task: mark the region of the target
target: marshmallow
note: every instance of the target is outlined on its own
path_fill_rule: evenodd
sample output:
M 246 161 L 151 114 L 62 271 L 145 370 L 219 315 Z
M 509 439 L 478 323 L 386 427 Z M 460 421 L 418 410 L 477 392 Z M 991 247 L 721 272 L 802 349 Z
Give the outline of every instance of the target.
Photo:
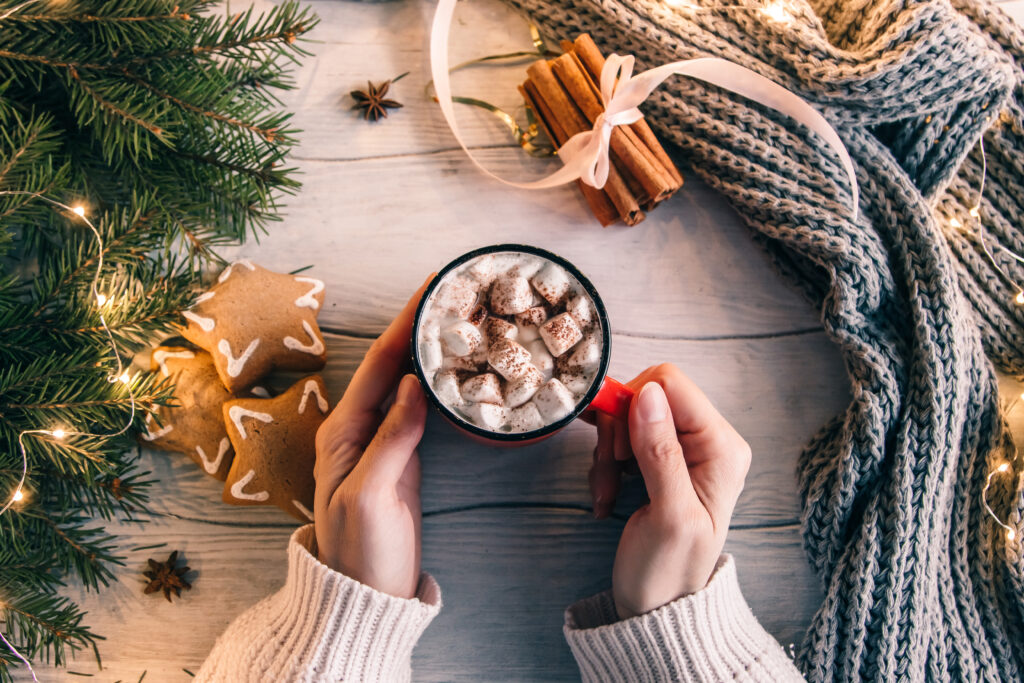
M 467 320 L 471 325 L 479 327 L 485 320 L 488 314 L 487 310 L 482 304 L 478 304 L 471 312 L 468 317 Z
M 471 422 L 477 426 L 492 431 L 497 431 L 504 425 L 507 420 L 507 410 L 502 406 L 489 403 L 478 403 L 462 409 Z
M 421 341 L 419 348 L 420 364 L 425 373 L 429 374 L 439 368 L 444 360 L 440 341 L 436 338 L 426 338 Z
M 533 292 L 526 278 L 516 275 L 503 275 L 496 280 L 492 286 L 490 299 L 491 303 L 491 309 L 499 315 L 513 315 L 529 309 L 533 302 Z
M 522 343 L 529 342 L 539 339 L 539 332 L 537 327 L 533 326 L 519 326 L 518 329 L 517 340 Z
M 487 254 L 475 259 L 467 269 L 469 275 L 486 287 L 492 283 L 496 276 L 498 271 L 498 264 L 492 254 Z
M 510 431 L 519 433 L 537 430 L 545 426 L 545 421 L 538 410 L 536 405 L 532 402 L 528 402 L 520 406 L 509 411 L 508 420 Z
M 547 260 L 539 257 L 531 257 L 522 255 L 510 269 L 510 271 L 523 277 L 528 280 L 532 278 L 547 262 Z
M 568 358 L 566 364 L 568 368 L 577 369 L 586 371 L 595 369 L 600 363 L 602 355 L 601 345 L 594 335 L 587 335 L 584 339 L 577 344 Z
M 458 321 L 445 329 L 442 333 L 442 339 L 453 354 L 460 357 L 472 354 L 480 345 L 483 340 L 481 332 L 467 321 Z
M 588 296 L 580 294 L 574 294 L 569 299 L 566 306 L 566 312 L 570 314 L 575 320 L 581 329 L 588 329 L 595 321 L 595 312 Z
M 490 344 L 492 344 L 497 340 L 503 338 L 511 340 L 517 340 L 518 330 L 516 326 L 500 318 L 490 317 L 485 322 L 484 327 Z
M 443 404 L 451 406 L 458 406 L 462 405 L 462 399 L 457 374 L 455 370 L 448 370 L 440 372 L 435 376 L 433 386 L 435 394 Z
M 544 375 L 535 367 L 529 366 L 525 372 L 516 379 L 507 384 L 504 395 L 504 402 L 507 407 L 514 408 L 527 402 L 536 392 L 545 381 Z
M 554 360 L 543 341 L 538 338 L 525 346 L 531 355 L 531 361 L 535 367 L 543 373 L 551 373 L 554 367 Z
M 567 389 L 575 395 L 582 395 L 589 389 L 593 381 L 593 376 L 589 377 L 580 370 L 572 370 L 558 374 L 558 378 Z
M 536 290 L 550 305 L 554 306 L 558 304 L 568 292 L 571 285 L 568 274 L 563 268 L 554 263 L 549 262 L 530 281 Z
M 540 335 L 551 354 L 556 357 L 560 356 L 582 339 L 582 332 L 573 317 L 566 312 L 551 319 L 539 328 Z
M 501 405 L 503 401 L 500 383 L 497 376 L 492 373 L 486 373 L 471 377 L 463 382 L 461 386 L 461 397 L 467 401 Z
M 514 380 L 524 373 L 530 366 L 531 357 L 529 352 L 517 342 L 505 339 L 499 339 L 491 345 L 488 354 L 488 363 L 507 380 Z
M 542 306 L 534 306 L 521 313 L 515 315 L 517 325 L 524 326 L 532 326 L 537 327 L 544 323 L 548 318 L 546 309 Z
M 478 296 L 478 284 L 469 279 L 456 276 L 442 284 L 435 295 L 433 305 L 443 310 L 449 311 L 458 317 L 464 319 L 468 317 L 476 305 Z
M 561 419 L 572 413 L 576 405 L 576 400 L 572 393 L 559 379 L 551 379 L 540 388 L 533 397 L 533 402 L 542 416 L 550 423 Z

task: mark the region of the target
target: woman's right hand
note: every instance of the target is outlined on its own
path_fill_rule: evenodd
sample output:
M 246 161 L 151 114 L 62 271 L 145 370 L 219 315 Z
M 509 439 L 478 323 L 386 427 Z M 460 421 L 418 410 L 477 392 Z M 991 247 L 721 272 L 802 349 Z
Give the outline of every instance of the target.
M 617 491 L 621 463 L 635 457 L 647 489 L 650 502 L 633 513 L 623 531 L 613 567 L 613 596 L 620 619 L 641 615 L 701 589 L 708 583 L 724 546 L 730 519 L 751 462 L 751 448 L 718 412 L 699 388 L 674 365 L 665 364 L 647 369 L 628 384 L 638 392 L 631 403 L 628 425 L 602 415 L 598 417 L 598 444 L 590 477 L 596 516 L 608 516 Z

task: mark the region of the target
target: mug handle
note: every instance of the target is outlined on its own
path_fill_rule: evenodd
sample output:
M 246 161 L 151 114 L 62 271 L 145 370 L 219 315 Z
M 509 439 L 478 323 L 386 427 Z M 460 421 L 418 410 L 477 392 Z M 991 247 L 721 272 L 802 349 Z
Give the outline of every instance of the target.
M 598 393 L 587 409 L 593 409 L 622 420 L 628 420 L 630 404 L 635 393 L 633 389 L 610 377 L 606 376 Z

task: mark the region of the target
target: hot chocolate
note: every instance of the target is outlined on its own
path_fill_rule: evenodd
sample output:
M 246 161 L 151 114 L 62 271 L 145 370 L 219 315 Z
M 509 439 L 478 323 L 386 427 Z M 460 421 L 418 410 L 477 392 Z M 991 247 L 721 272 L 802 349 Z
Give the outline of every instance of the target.
M 603 335 L 593 302 L 580 282 L 562 266 L 539 255 L 512 251 L 482 254 L 447 273 L 424 304 L 416 339 L 421 370 L 437 398 L 463 420 L 491 432 L 523 433 L 538 430 L 573 413 L 597 379 L 603 355 Z

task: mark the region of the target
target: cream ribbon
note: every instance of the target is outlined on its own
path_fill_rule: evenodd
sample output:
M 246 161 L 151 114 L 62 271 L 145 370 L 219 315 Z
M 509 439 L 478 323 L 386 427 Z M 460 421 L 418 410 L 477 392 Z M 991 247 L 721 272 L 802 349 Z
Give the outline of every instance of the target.
M 673 75 L 687 76 L 721 87 L 789 116 L 822 137 L 840 159 L 849 179 L 852 196 L 853 219 L 858 218 L 859 190 L 852 161 L 840 137 L 823 116 L 799 96 L 751 70 L 724 59 L 709 57 L 678 61 L 653 68 L 633 76 L 634 57 L 609 55 L 601 74 L 601 96 L 606 111 L 595 120 L 593 129 L 575 134 L 557 152 L 564 165 L 552 174 L 531 182 L 511 182 L 488 170 L 471 153 L 460 134 L 454 111 L 449 74 L 448 48 L 451 22 L 457 0 L 439 0 L 432 24 L 430 52 L 433 83 L 442 112 L 455 138 L 474 165 L 487 175 L 510 186 L 530 190 L 553 188 L 579 179 L 596 188 L 603 188 L 609 172 L 609 140 L 615 126 L 633 123 L 644 116 L 638 108 L 659 85 Z

